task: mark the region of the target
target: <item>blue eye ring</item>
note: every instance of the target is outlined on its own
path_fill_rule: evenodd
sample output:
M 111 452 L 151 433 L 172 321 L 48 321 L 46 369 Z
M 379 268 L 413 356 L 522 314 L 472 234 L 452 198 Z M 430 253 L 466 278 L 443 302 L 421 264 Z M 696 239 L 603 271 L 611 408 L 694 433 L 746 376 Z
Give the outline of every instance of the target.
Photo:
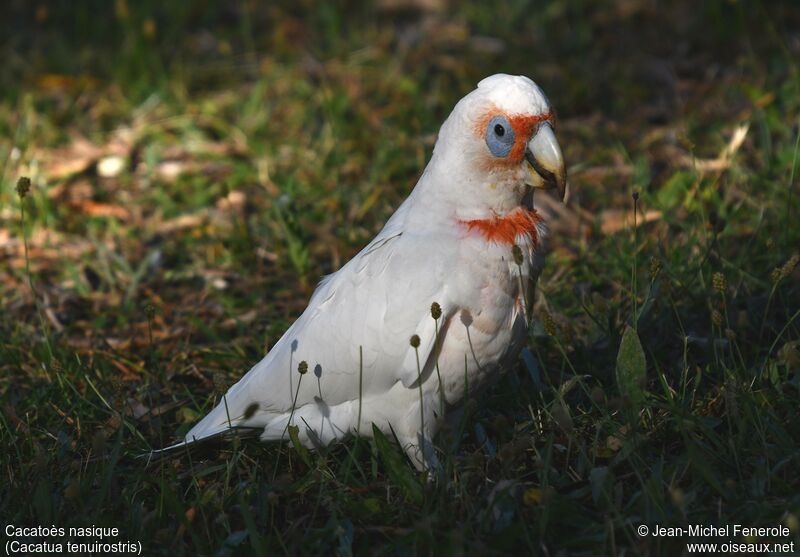
M 485 136 L 485 140 L 491 154 L 497 157 L 506 157 L 511 151 L 515 142 L 515 132 L 506 117 L 501 115 L 497 115 L 490 120 L 487 126 Z

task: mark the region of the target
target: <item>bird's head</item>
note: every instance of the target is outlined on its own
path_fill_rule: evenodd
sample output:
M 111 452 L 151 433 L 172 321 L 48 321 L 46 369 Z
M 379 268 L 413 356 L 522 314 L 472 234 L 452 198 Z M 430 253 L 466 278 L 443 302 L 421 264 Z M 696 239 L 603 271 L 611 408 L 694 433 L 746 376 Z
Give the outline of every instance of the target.
M 566 186 L 566 172 L 561 150 L 554 134 L 554 115 L 549 102 L 539 87 L 527 77 L 498 74 L 482 79 L 476 89 L 459 101 L 441 129 L 431 162 L 439 184 L 445 184 L 447 197 L 461 200 L 462 210 L 505 212 L 525 203 L 532 188 L 555 189 L 562 200 Z

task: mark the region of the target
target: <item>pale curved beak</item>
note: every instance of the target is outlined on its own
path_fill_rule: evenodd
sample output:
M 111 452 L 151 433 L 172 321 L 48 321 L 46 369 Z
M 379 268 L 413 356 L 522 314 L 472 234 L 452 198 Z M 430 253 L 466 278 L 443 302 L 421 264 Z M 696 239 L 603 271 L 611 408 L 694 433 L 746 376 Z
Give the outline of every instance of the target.
M 526 160 L 529 165 L 530 184 L 533 188 L 550 189 L 556 189 L 561 200 L 563 201 L 566 188 L 566 169 L 560 147 L 557 141 L 552 127 L 549 122 L 544 122 L 530 141 L 527 146 L 525 154 Z

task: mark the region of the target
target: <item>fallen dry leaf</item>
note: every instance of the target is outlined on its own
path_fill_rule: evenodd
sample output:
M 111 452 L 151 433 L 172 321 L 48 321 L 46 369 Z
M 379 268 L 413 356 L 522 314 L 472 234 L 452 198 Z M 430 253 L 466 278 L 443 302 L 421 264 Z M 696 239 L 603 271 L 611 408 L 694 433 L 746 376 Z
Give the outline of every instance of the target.
M 85 171 L 91 167 L 102 155 L 102 149 L 82 137 L 74 137 L 67 146 L 54 150 L 41 152 L 40 157 L 42 161 L 42 172 L 48 180 L 61 180 Z
M 100 217 L 113 217 L 122 220 L 127 220 L 130 215 L 127 209 L 118 205 L 103 203 L 87 200 L 74 205 L 79 211 L 89 216 Z
M 706 172 L 723 171 L 729 167 L 736 153 L 743 143 L 747 135 L 749 128 L 749 122 L 735 128 L 731 138 L 728 143 L 716 158 L 712 159 L 697 159 L 685 154 L 681 159 L 681 163 L 685 166 L 693 168 L 701 172 Z
M 601 230 L 603 234 L 612 234 L 624 229 L 632 227 L 634 223 L 633 216 L 633 211 L 618 209 L 603 210 L 600 216 L 601 224 Z M 648 210 L 643 213 L 637 213 L 637 225 L 641 225 L 662 219 L 662 212 L 657 210 Z

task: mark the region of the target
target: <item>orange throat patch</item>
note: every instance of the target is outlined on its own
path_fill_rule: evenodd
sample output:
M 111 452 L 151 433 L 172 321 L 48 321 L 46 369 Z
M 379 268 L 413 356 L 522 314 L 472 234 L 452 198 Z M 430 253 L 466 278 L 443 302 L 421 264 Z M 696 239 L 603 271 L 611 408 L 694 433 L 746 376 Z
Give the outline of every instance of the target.
M 518 207 L 507 214 L 502 216 L 496 215 L 488 219 L 458 220 L 460 224 L 466 226 L 468 231 L 478 233 L 487 241 L 512 246 L 517 243 L 519 237 L 526 239 L 536 248 L 539 243 L 539 237 L 537 226 L 542 220 L 541 216 L 534 210 L 523 207 Z

